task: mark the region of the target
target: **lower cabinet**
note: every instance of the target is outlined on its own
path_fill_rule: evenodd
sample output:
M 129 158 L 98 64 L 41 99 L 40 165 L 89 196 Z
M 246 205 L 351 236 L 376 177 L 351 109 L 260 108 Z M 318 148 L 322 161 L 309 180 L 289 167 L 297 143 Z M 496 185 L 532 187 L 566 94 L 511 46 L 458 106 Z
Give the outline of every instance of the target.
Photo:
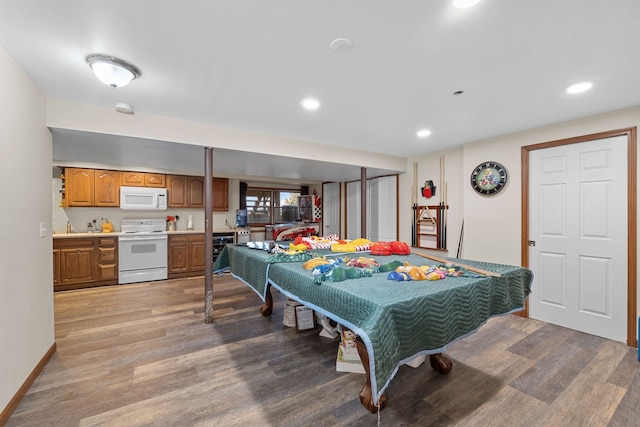
M 53 283 L 55 291 L 113 284 L 117 284 L 118 280 L 117 253 L 117 237 L 83 237 L 79 238 L 62 238 L 53 240 Z
M 101 281 L 110 280 L 118 281 L 118 241 L 117 237 L 101 237 L 96 239 L 97 249 L 97 280 Z
M 204 234 L 179 234 L 175 235 L 169 235 L 168 240 L 168 278 L 175 278 L 202 275 L 204 274 L 205 254 L 205 245 Z

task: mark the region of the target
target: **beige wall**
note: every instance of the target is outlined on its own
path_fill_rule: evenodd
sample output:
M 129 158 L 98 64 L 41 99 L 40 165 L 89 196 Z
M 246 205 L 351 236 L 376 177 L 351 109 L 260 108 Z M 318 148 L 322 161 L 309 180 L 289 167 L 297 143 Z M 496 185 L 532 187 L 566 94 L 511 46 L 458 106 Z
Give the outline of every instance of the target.
M 544 142 L 630 127 L 640 126 L 640 106 L 545 127 L 466 144 L 458 150 L 446 151 L 409 159 L 410 163 L 414 161 L 418 162 L 418 186 L 424 185 L 424 180 L 440 176 L 437 170 L 439 156 L 445 155 L 450 211 L 450 219 L 460 214 L 464 221 L 464 238 L 462 254 L 464 258 L 519 265 L 521 261 L 521 147 Z M 469 183 L 470 172 L 480 163 L 488 160 L 497 161 L 505 166 L 509 175 L 508 185 L 499 193 L 492 197 L 485 197 L 475 194 Z M 404 174 L 400 187 L 404 189 L 401 201 L 401 218 L 410 217 L 411 195 L 411 174 Z M 450 220 L 448 246 L 450 255 L 455 256 L 457 241 L 450 240 L 459 235 L 459 224 Z M 410 221 L 401 224 L 401 235 L 404 241 L 409 241 L 411 237 Z
M 4 183 L 2 192 L 3 202 L 0 217 L 0 412 L 4 409 L 54 342 L 53 296 L 52 281 L 52 241 L 50 231 L 41 239 L 39 232 L 39 223 L 45 223 L 47 230 L 51 230 L 51 136 L 46 126 L 46 100 L 44 95 L 34 84 L 1 45 L 0 47 L 0 133 L 0 180 Z
M 463 216 L 464 201 L 460 190 L 463 185 L 462 161 L 463 151 L 461 146 L 449 150 L 418 156 L 410 159 L 407 169 L 412 173 L 401 175 L 400 188 L 414 188 L 413 178 L 413 162 L 416 163 L 417 178 L 415 186 L 416 204 L 420 206 L 429 205 L 436 205 L 442 200 L 449 208 L 446 213 L 447 217 L 447 245 L 448 253 L 455 257 L 459 242 Z M 411 242 L 411 230 L 410 226 L 413 220 L 413 214 L 411 210 L 405 212 L 401 211 L 400 217 L 401 221 L 400 240 L 407 242 Z M 421 195 L 421 190 L 427 180 L 433 181 L 436 186 L 436 195 L 430 198 L 426 198 Z M 411 189 L 408 194 L 404 196 L 408 201 L 404 204 L 401 200 L 401 206 L 411 206 Z M 444 180 L 441 182 L 441 167 L 443 171 Z M 410 224 L 406 231 L 402 224 Z M 441 156 L 443 161 L 441 166 Z

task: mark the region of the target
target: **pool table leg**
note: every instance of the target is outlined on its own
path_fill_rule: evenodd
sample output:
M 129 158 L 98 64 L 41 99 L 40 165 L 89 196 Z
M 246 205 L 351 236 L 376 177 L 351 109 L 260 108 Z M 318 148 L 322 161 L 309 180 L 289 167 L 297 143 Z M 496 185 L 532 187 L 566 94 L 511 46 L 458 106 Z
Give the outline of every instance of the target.
M 260 311 L 262 315 L 266 317 L 271 315 L 273 310 L 273 299 L 271 291 L 271 285 L 267 283 L 267 286 L 265 298 L 265 304 L 260 307 Z
M 452 361 L 441 353 L 439 353 L 430 355 L 430 363 L 432 368 L 438 372 L 442 374 L 448 374 L 452 369 L 453 364 Z
M 370 367 L 368 353 L 364 342 L 359 338 L 356 339 L 357 350 L 364 368 L 365 369 L 366 381 L 362 389 L 359 394 L 359 397 L 362 405 L 371 412 L 374 413 L 384 408 L 386 401 L 386 397 L 383 393 L 379 399 L 378 406 L 374 403 L 370 379 Z

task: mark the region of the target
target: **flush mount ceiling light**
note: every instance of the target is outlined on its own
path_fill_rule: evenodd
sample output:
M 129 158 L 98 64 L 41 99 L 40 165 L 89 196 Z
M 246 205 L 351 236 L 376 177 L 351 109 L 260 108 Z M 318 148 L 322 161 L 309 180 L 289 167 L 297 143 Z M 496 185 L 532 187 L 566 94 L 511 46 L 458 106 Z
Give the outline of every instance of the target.
M 139 69 L 133 65 L 117 58 L 105 55 L 93 54 L 86 57 L 87 62 L 98 79 L 112 88 L 122 87 L 127 85 L 134 79 L 140 77 L 141 73 Z
M 421 129 L 416 132 L 416 136 L 419 138 L 426 138 L 431 135 L 431 131 L 427 129 Z
M 468 8 L 473 6 L 477 4 L 480 0 L 453 0 L 453 4 L 456 8 L 460 8 L 460 9 L 464 8 Z
M 565 90 L 567 94 L 576 94 L 581 93 L 587 91 L 592 88 L 593 84 L 592 82 L 588 81 L 583 81 L 585 82 L 581 82 L 568 86 Z
M 305 98 L 300 101 L 300 103 L 304 109 L 308 110 L 313 111 L 318 109 L 320 107 L 320 103 L 317 99 L 313 98 Z

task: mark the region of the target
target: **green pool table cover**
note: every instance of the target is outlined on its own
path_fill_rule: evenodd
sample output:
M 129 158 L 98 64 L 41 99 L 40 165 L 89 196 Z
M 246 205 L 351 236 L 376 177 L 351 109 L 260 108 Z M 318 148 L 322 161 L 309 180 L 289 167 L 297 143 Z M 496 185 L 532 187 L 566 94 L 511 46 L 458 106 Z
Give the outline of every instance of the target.
M 228 244 L 214 263 L 214 272 L 230 270 L 233 275 L 251 287 L 264 301 L 269 283 L 288 297 L 298 301 L 353 330 L 365 343 L 370 358 L 372 394 L 376 402 L 402 364 L 417 356 L 444 352 L 448 344 L 475 331 L 491 317 L 521 310 L 529 293 L 532 280 L 532 271 L 522 267 L 450 258 L 448 260 L 499 273 L 502 277 L 449 277 L 435 281 L 407 281 L 399 282 L 387 279 L 387 273 L 376 273 L 371 277 L 316 284 L 310 271 L 302 269 L 302 262 L 269 264 L 270 253 L 238 245 Z M 413 254 L 405 256 L 372 256 L 367 253 L 335 254 L 330 251 L 313 251 L 328 257 L 345 256 L 353 258 L 364 256 L 376 259 L 381 265 L 396 259 L 417 266 L 438 263 Z

